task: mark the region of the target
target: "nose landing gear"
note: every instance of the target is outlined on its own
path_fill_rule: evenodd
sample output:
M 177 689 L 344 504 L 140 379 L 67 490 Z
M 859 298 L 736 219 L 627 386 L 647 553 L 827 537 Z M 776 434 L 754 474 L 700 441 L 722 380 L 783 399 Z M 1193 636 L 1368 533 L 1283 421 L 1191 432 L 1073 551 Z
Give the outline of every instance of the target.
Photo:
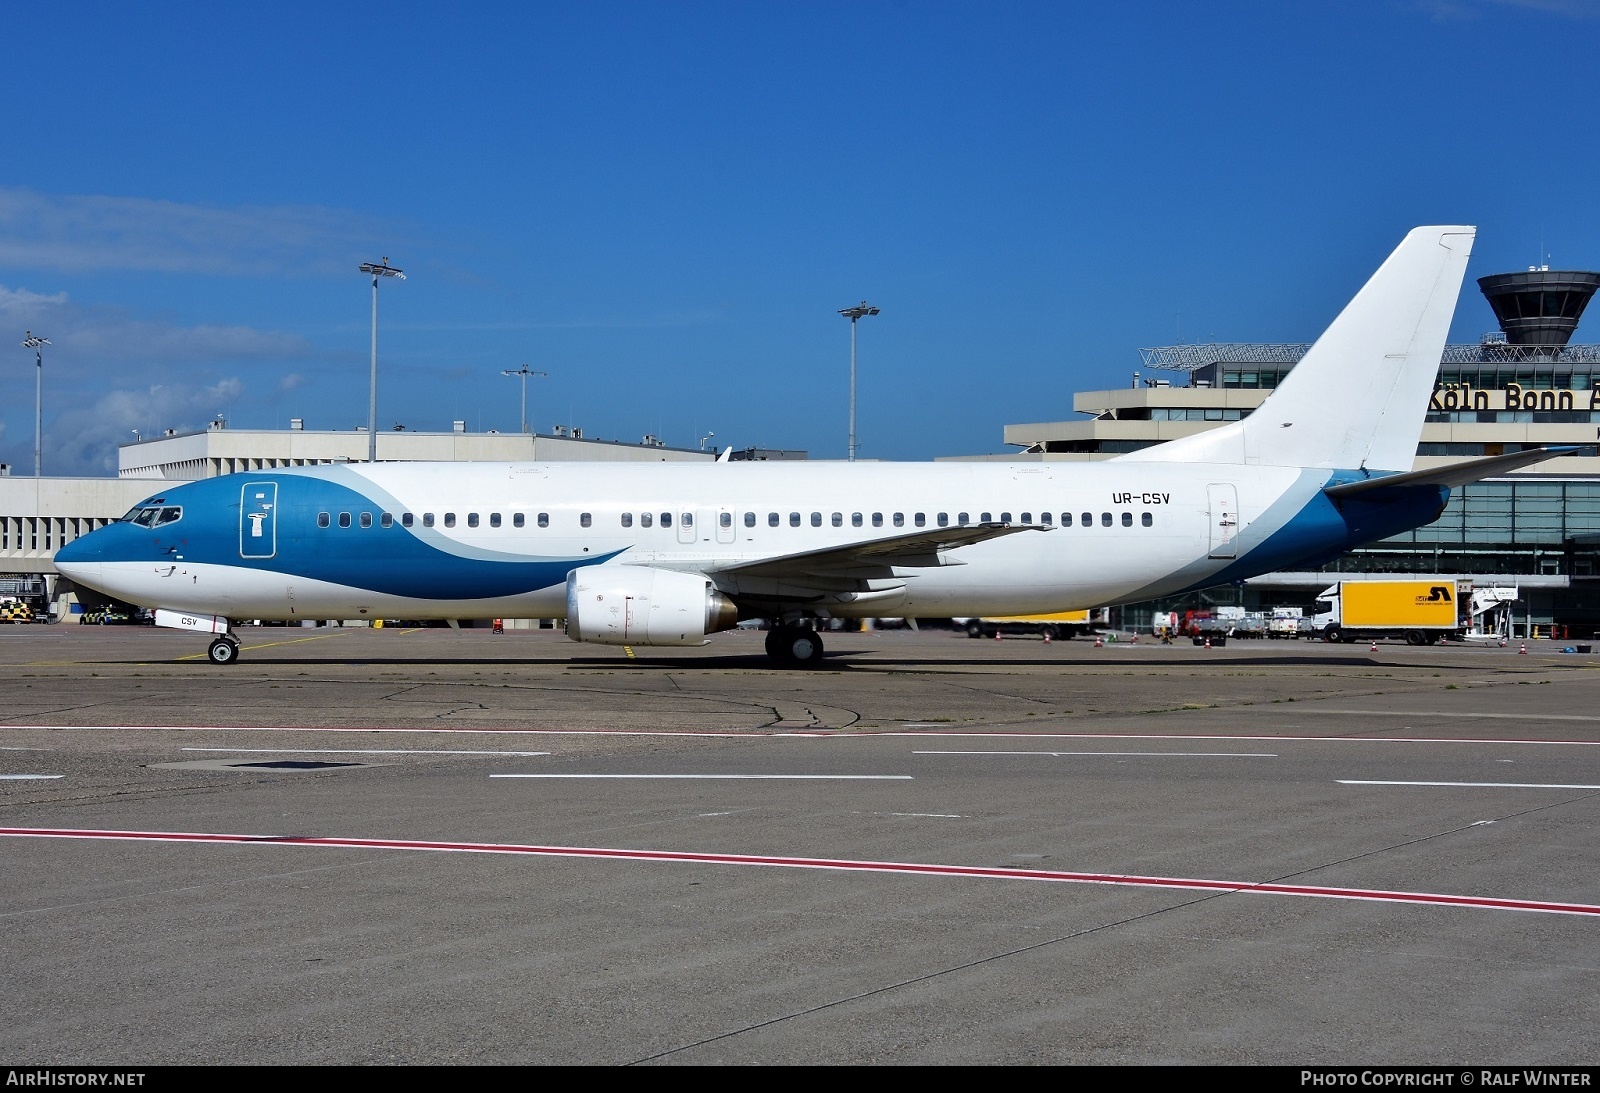
M 235 663 L 239 657 L 240 643 L 231 633 L 219 637 L 212 641 L 208 648 L 208 658 L 213 664 L 224 665 Z

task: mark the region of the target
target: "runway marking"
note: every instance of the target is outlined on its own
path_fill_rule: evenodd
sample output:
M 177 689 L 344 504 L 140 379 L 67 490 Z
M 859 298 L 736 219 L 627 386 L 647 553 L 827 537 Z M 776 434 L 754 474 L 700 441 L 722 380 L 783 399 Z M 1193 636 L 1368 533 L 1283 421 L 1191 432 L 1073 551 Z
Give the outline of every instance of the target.
M 951 750 L 947 751 L 912 751 L 913 755 L 984 756 L 1030 756 L 1071 757 L 1075 756 L 1150 757 L 1280 757 L 1275 753 L 1188 752 L 1167 752 L 1055 751 Z
M 689 780 L 913 780 L 911 775 L 827 775 L 737 774 L 643 774 L 521 773 L 500 773 L 488 775 L 493 778 L 551 779 Z
M 245 646 L 241 645 L 241 651 L 251 651 L 285 645 L 330 638 L 341 636 L 351 631 L 341 629 L 333 633 L 315 635 L 249 645 Z M 205 652 L 180 656 L 175 659 L 180 661 L 202 659 L 206 659 L 209 655 Z
M 350 754 L 401 755 L 405 754 L 527 757 L 548 756 L 551 752 L 539 751 L 472 750 L 383 749 L 312 749 L 218 748 L 184 747 L 179 750 L 187 752 L 264 754 Z
M 1295 713 L 1394 717 L 1430 717 L 1435 716 L 1451 718 L 1505 720 L 1544 720 L 1590 722 L 1600 721 L 1600 715 L 1504 713 L 1486 712 L 1446 712 L 1409 713 L 1398 711 L 1315 708 L 1311 709 L 1297 709 Z
M 0 774 L 0 780 L 48 780 L 65 778 L 64 775 L 56 774 Z
M 283 846 L 498 854 L 710 865 L 753 866 L 996 880 L 1088 884 L 1256 895 L 1277 895 L 1600 917 L 1600 905 L 1480 896 L 1140 875 L 990 867 L 971 867 L 926 863 L 564 846 L 355 838 L 86 829 L 0 828 L 1 837 Z
M 1353 785 L 1436 787 L 1555 789 L 1570 790 L 1600 790 L 1600 785 L 1566 784 L 1503 783 L 1497 782 L 1452 782 L 1353 780 L 1337 780 L 1338 784 Z

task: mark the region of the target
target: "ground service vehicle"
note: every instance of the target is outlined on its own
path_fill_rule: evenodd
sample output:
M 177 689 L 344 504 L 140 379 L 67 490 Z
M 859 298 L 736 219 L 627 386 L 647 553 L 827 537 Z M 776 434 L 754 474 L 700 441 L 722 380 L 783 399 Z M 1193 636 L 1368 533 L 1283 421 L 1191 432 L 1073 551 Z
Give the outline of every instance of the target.
M 1450 638 L 1459 638 L 1463 629 L 1460 607 L 1461 597 L 1471 595 L 1471 583 L 1466 581 L 1463 589 L 1453 577 L 1416 579 L 1349 581 L 1339 582 L 1320 593 L 1313 621 L 1315 631 L 1329 642 L 1350 642 L 1402 636 L 1409 645 L 1426 645 Z
M 1103 609 L 1084 610 L 1031 615 L 959 618 L 951 620 L 965 629 L 970 638 L 991 638 L 1005 634 L 1039 634 L 1056 639 L 1069 639 L 1076 636 L 1092 633 L 1097 626 L 1108 625 L 1108 611 Z

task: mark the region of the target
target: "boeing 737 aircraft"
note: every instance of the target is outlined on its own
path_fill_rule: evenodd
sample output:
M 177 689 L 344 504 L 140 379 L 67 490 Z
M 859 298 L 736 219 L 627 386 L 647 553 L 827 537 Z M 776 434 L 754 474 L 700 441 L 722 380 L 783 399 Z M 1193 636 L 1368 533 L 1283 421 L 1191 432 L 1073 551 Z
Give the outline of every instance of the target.
M 215 634 L 208 653 L 218 665 L 236 661 L 240 647 L 229 620 L 564 618 L 571 639 L 612 645 L 690 646 L 749 617 L 771 620 L 766 652 L 783 665 L 815 666 L 824 647 L 810 620 L 888 616 L 1003 616 L 1145 601 L 1287 568 L 1305 568 L 1360 545 L 1429 523 L 1440 515 L 1451 488 L 1549 458 L 1553 448 L 1489 457 L 1428 471 L 1410 471 L 1472 243 L 1474 227 L 1436 225 L 1412 230 L 1274 392 L 1250 416 L 1226 426 L 1096 463 L 367 463 L 240 473 L 170 487 L 136 506 L 123 519 L 62 547 L 54 558 L 59 571 L 80 585 L 156 610 L 156 624 Z

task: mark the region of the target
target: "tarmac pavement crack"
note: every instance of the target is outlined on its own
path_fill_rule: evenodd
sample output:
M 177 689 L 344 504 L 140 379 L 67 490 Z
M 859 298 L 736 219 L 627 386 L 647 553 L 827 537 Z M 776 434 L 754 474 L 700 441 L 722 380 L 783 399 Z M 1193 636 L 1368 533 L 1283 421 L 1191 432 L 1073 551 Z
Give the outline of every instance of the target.
M 857 1002 L 916 986 L 972 969 L 1002 961 L 1183 909 L 1231 894 L 1227 892 L 1213 892 L 1175 904 L 1077 930 L 1066 934 L 998 952 L 803 1008 L 638 1058 L 621 1065 L 641 1065 L 659 1061 L 680 1053 L 724 1041 L 801 1018 L 822 1013 Z

